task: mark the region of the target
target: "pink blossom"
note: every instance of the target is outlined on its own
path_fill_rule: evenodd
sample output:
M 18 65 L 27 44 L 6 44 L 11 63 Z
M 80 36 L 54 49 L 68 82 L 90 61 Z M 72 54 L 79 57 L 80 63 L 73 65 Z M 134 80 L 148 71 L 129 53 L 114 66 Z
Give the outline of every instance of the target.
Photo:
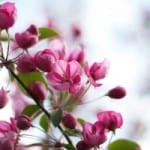
M 76 145 L 77 150 L 90 150 L 91 148 L 91 147 L 87 145 L 84 141 L 79 141 Z
M 81 76 L 82 72 L 80 64 L 76 61 L 72 61 L 68 62 L 63 60 L 58 60 L 53 66 L 52 71 L 47 74 L 47 78 L 50 85 L 55 89 L 61 91 L 65 90 L 69 90 L 70 93 L 75 93 L 80 90 L 81 84 Z
M 53 40 L 50 42 L 49 48 L 54 51 L 57 55 L 57 58 L 60 59 L 65 59 L 66 55 L 66 52 L 67 48 L 66 44 L 62 39 L 58 38 Z
M 38 30 L 36 26 L 34 25 L 30 25 L 30 27 L 28 29 L 21 33 L 16 33 L 15 36 L 16 44 L 17 42 L 18 46 L 24 49 L 26 49 L 34 45 L 38 42 Z
M 19 58 L 17 62 L 17 70 L 22 73 L 26 73 L 30 72 L 35 71 L 36 67 L 36 65 L 34 59 L 31 55 L 25 54 Z
M 68 128 L 73 129 L 76 127 L 77 123 L 75 116 L 71 113 L 65 113 L 63 117 L 62 118 L 62 122 L 64 126 Z
M 34 82 L 29 85 L 29 89 L 32 94 L 32 95 L 37 101 L 42 102 L 46 97 L 47 91 L 45 86 L 44 83 L 43 83 L 39 81 L 36 81 Z
M 9 99 L 7 92 L 8 91 L 5 91 L 2 87 L 0 90 L 0 109 L 5 107 Z
M 39 51 L 36 53 L 34 57 L 36 65 L 37 65 L 37 67 L 43 71 L 48 72 L 50 72 L 53 64 L 56 62 L 57 58 L 57 56 L 55 52 L 49 49 L 44 49 L 46 50 Z
M 108 130 L 115 131 L 115 129 L 120 128 L 122 126 L 123 122 L 123 120 L 121 114 L 117 112 L 113 111 L 102 111 L 104 112 L 99 112 L 97 115 L 98 120 L 102 122 L 103 122 L 103 123 Z
M 97 146 L 98 146 L 106 141 L 105 128 L 105 127 L 102 122 L 98 121 L 93 124 L 89 123 L 88 122 L 84 123 L 83 128 L 83 134 L 82 132 L 84 140 L 84 141 L 87 145 L 92 147 Z
M 82 48 L 75 48 L 77 49 L 73 49 L 69 55 L 67 59 L 69 61 L 76 60 L 77 61 L 82 65 L 84 63 L 85 57 L 85 50 Z
M 96 63 L 96 62 L 93 64 L 92 65 L 90 68 L 87 62 L 85 65 L 85 72 L 87 76 L 88 77 L 91 84 L 96 87 L 97 86 L 98 86 L 102 85 L 96 82 L 97 80 L 105 78 L 107 74 L 109 67 L 110 64 L 109 64 L 108 60 L 104 59 L 105 60 L 100 63 Z
M 125 88 L 120 86 L 116 86 L 116 87 L 108 91 L 107 96 L 111 97 L 109 98 L 120 99 L 126 96 L 126 92 Z
M 17 17 L 16 12 L 16 8 L 14 4 L 10 2 L 7 2 L 3 4 L 0 6 L 0 20 L 1 18 L 0 25 L 0 29 L 7 29 L 12 26 L 15 22 L 16 20 L 16 15 Z
M 73 38 L 76 39 L 76 38 L 80 38 L 82 34 L 82 32 L 79 26 L 74 24 L 73 24 L 71 28 Z

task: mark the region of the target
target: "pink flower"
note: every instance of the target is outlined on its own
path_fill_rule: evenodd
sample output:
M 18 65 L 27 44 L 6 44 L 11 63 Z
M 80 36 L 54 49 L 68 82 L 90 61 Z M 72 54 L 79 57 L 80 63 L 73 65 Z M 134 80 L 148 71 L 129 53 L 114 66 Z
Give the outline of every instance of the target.
M 65 113 L 63 117 L 62 118 L 62 122 L 64 126 L 68 128 L 73 129 L 75 128 L 77 124 L 75 116 L 71 113 Z
M 115 129 L 120 128 L 122 126 L 123 122 L 123 120 L 121 114 L 117 112 L 113 111 L 102 111 L 104 112 L 99 112 L 97 115 L 98 120 L 102 122 L 103 122 L 103 123 L 108 130 L 115 131 Z
M 109 98 L 120 99 L 126 96 L 126 92 L 125 88 L 124 88 L 120 86 L 116 86 L 116 87 L 108 91 L 107 96 L 111 97 Z
M 55 89 L 61 91 L 65 90 L 69 90 L 70 93 L 74 93 L 78 92 L 81 86 L 81 76 L 82 72 L 80 64 L 76 61 L 72 61 L 68 62 L 63 60 L 58 60 L 53 66 L 52 71 L 47 74 L 47 78 L 50 85 Z
M 78 49 L 73 49 L 69 55 L 67 60 L 70 61 L 75 60 L 81 64 L 81 66 L 84 62 L 85 57 L 85 53 L 84 49 L 80 48 L 76 48 Z
M 8 91 L 5 91 L 2 87 L 0 90 L 0 109 L 5 107 L 8 102 L 9 98 L 7 92 Z
M 35 71 L 36 67 L 34 60 L 35 59 L 31 56 L 27 54 L 24 54 L 23 56 L 18 59 L 17 64 L 17 70 L 22 73 L 26 73 L 30 72 Z
M 30 25 L 30 27 L 25 31 L 21 33 L 16 33 L 15 36 L 16 44 L 17 42 L 18 46 L 24 49 L 26 49 L 34 45 L 38 42 L 38 30 L 36 26 L 34 25 Z
M 90 67 L 89 67 L 88 63 L 86 64 L 84 70 L 85 68 L 85 72 L 87 76 L 88 77 L 91 84 L 96 87 L 97 86 L 98 86 L 102 85 L 96 82 L 97 80 L 105 78 L 107 74 L 108 70 L 110 64 L 109 64 L 108 60 L 104 59 L 104 61 L 100 63 L 96 63 L 96 62 Z
M 88 122 L 84 123 L 83 127 L 83 131 L 82 135 L 83 133 L 84 143 L 85 143 L 89 146 L 93 147 L 95 146 L 99 146 L 99 145 L 104 143 L 106 141 L 105 128 L 105 127 L 102 122 L 98 121 L 93 124 L 89 123 Z
M 44 49 L 46 50 L 39 51 L 36 53 L 34 58 L 35 60 L 35 64 L 36 62 L 37 67 L 43 71 L 48 72 L 50 72 L 53 64 L 56 62 L 57 58 L 56 52 L 55 54 L 54 51 L 53 51 L 49 49 Z
M 13 25 L 15 23 L 16 19 L 16 8 L 14 4 L 10 2 L 7 2 L 3 4 L 0 6 L 0 20 L 1 18 L 0 25 L 0 29 L 7 29 Z
M 29 89 L 32 94 L 32 95 L 37 101 L 42 102 L 46 97 L 47 91 L 45 86 L 44 83 L 43 83 L 39 81 L 34 81 L 36 82 L 31 83 L 29 87 Z
M 90 150 L 92 148 L 90 147 L 83 141 L 79 141 L 76 145 L 77 150 Z

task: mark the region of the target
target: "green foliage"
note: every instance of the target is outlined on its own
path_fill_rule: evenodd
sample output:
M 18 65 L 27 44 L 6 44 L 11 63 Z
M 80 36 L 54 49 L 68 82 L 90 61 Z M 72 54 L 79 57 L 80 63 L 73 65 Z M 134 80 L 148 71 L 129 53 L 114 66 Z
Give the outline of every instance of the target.
M 48 132 L 49 128 L 49 124 L 50 124 L 48 119 L 47 116 L 43 115 L 42 115 L 40 119 L 40 126 L 45 130 L 43 131 Z
M 50 28 L 42 27 L 39 28 L 39 34 L 40 32 L 39 36 L 39 40 L 42 40 L 48 38 L 52 38 L 60 36 L 59 35 L 56 31 Z
M 62 118 L 63 112 L 61 109 L 57 109 L 59 110 L 54 110 L 51 114 L 51 119 L 54 126 L 58 126 Z
M 36 116 L 38 116 L 39 113 L 42 113 L 40 112 L 40 108 L 36 105 L 34 103 L 33 105 L 28 105 L 27 107 L 24 108 L 24 110 L 22 111 L 22 114 L 26 115 L 32 118 L 33 120 Z M 39 112 L 39 113 L 38 112 Z
M 108 150 L 136 150 L 138 147 L 139 149 L 140 150 L 140 146 L 135 142 L 127 139 L 119 139 L 115 141 L 110 144 L 109 143 Z
M 66 144 L 65 147 L 67 150 L 76 150 L 74 146 L 71 144 Z
M 48 86 L 46 81 L 45 78 L 44 78 L 42 73 L 36 71 L 36 72 L 23 73 L 19 73 L 18 76 L 18 77 L 26 87 L 29 87 L 30 84 L 35 81 L 39 81 L 45 84 L 46 88 Z M 24 91 L 23 87 L 19 84 L 20 89 L 23 91 Z
M 85 121 L 81 118 L 79 118 L 77 119 L 78 123 L 81 123 L 79 124 L 83 125 Z

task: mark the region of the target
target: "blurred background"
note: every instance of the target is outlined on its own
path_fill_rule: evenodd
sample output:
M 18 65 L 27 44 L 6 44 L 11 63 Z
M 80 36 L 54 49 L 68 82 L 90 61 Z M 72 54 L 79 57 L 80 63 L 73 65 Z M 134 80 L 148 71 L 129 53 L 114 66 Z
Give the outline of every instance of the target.
M 150 0 L 83 0 L 31 0 L 14 0 L 15 3 L 18 10 L 18 19 L 13 29 L 11 29 L 12 35 L 17 31 L 22 31 L 31 24 L 36 24 L 39 26 L 51 26 L 58 30 L 62 35 L 66 41 L 69 47 L 73 47 L 77 45 L 84 45 L 87 51 L 87 58 L 91 63 L 95 61 L 101 61 L 104 57 L 111 61 L 111 65 L 108 76 L 104 79 L 103 83 L 104 85 L 98 89 L 92 89 L 90 95 L 88 95 L 88 100 L 92 100 L 94 102 L 84 105 L 84 111 L 82 104 L 78 109 L 76 113 L 90 120 L 95 120 L 95 115 L 98 110 L 115 110 L 121 112 L 124 118 L 124 124 L 121 130 L 118 130 L 115 138 L 128 138 L 133 139 L 139 143 L 143 150 L 148 150 L 150 138 L 150 86 L 150 42 Z M 94 100 L 94 98 L 99 97 L 109 89 L 117 85 L 120 85 L 125 87 L 127 91 L 127 96 L 121 100 L 112 100 L 108 98 L 104 98 L 100 100 Z M 72 35 L 72 31 L 76 29 L 77 31 L 77 37 Z M 35 48 L 41 49 L 41 47 L 37 47 Z M 0 113 L 4 113 L 2 109 Z

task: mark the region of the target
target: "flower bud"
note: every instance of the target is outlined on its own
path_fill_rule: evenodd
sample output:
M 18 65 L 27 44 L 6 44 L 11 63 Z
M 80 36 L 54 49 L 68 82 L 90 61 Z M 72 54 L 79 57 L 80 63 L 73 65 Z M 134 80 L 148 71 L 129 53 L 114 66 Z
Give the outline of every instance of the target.
M 0 109 L 4 107 L 5 107 L 6 103 L 7 104 L 9 97 L 8 99 L 7 90 L 6 92 L 3 88 L 1 89 L 0 90 Z
M 64 126 L 68 128 L 73 129 L 75 128 L 77 123 L 76 120 L 76 119 L 72 113 L 65 113 L 63 117 L 62 118 L 62 122 Z
M 42 82 L 38 81 L 31 83 L 29 87 L 29 90 L 34 98 L 38 101 L 41 102 L 46 98 L 46 95 L 47 91 L 45 86 Z
M 19 115 L 21 116 L 17 116 L 16 119 L 16 123 L 17 127 L 21 130 L 26 130 L 31 127 L 31 121 L 29 117 L 25 115 Z
M 108 91 L 107 96 L 111 97 L 109 98 L 120 99 L 126 96 L 126 92 L 125 88 L 121 87 L 122 86 L 118 86 Z
M 0 150 L 14 150 L 14 142 L 10 139 L 11 140 L 7 139 L 2 139 L 0 142 Z
M 35 71 L 36 67 L 34 60 L 35 59 L 31 56 L 27 54 L 24 55 L 18 59 L 17 64 L 17 70 L 22 73 L 26 73 L 30 72 Z
M 90 147 L 83 141 L 79 141 L 76 146 L 77 150 L 90 150 L 92 148 Z
M 0 20 L 1 18 L 0 25 L 0 29 L 7 29 L 13 25 L 15 23 L 16 19 L 16 8 L 14 4 L 10 2 L 7 2 L 3 4 L 0 6 Z
M 21 33 L 16 33 L 15 36 L 16 44 L 17 42 L 18 46 L 24 49 L 26 49 L 32 46 L 38 42 L 38 30 L 36 26 L 35 25 L 31 25 L 27 30 Z

